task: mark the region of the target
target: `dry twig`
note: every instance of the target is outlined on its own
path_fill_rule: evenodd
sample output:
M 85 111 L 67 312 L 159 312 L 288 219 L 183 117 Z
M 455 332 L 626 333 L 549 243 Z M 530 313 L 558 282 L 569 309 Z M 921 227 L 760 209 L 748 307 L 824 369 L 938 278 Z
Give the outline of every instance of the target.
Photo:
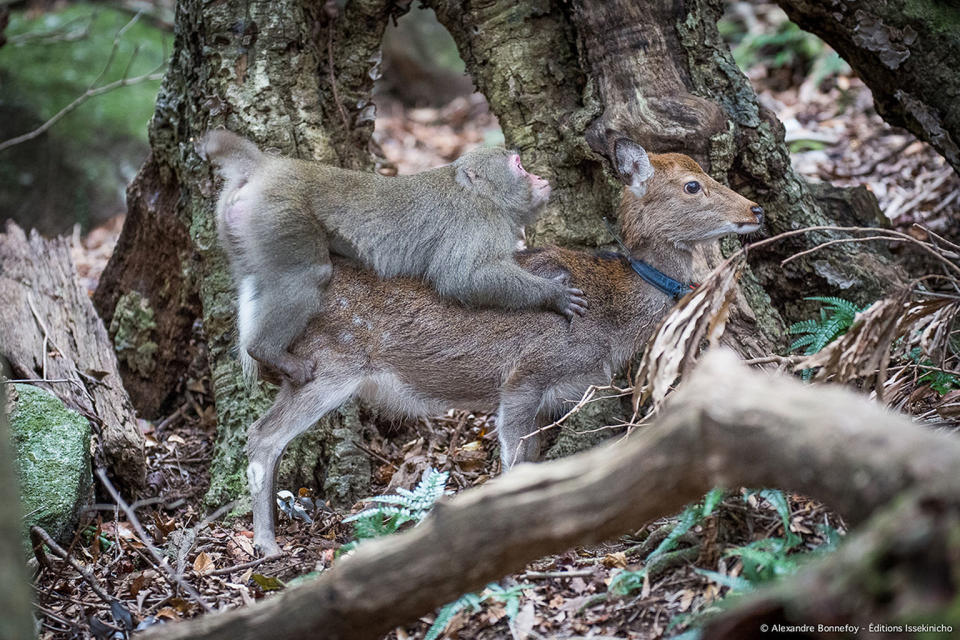
M 162 63 L 149 73 L 132 78 L 127 75 L 137 55 L 139 48 L 135 49 L 128 63 L 123 75 L 120 79 L 99 87 L 96 86 L 106 74 L 112 65 L 119 47 L 120 39 L 125 33 L 141 16 L 138 12 L 125 26 L 120 29 L 115 37 L 113 45 L 107 61 L 95 80 L 89 85 L 87 90 L 34 130 L 16 137 L 0 142 L 0 151 L 36 138 L 46 132 L 64 117 L 92 98 L 109 92 L 118 88 L 162 79 L 163 74 L 158 72 L 167 64 Z
M 198 603 L 205 611 L 209 612 L 213 610 L 203 597 L 189 584 L 177 575 L 166 559 L 157 549 L 153 543 L 152 539 L 142 526 L 135 513 L 121 497 L 106 475 L 106 469 L 100 468 L 96 470 L 96 475 L 111 496 L 124 512 L 140 539 L 146 547 L 158 568 L 162 570 L 161 575 L 165 575 L 171 587 L 180 588 Z

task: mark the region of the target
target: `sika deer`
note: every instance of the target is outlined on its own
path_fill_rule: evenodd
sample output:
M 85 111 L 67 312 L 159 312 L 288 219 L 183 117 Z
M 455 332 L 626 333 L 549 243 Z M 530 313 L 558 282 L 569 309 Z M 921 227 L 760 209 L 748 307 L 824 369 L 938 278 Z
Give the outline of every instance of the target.
M 582 289 L 591 303 L 584 316 L 570 321 L 551 312 L 471 309 L 442 298 L 425 283 L 403 278 L 383 280 L 345 260 L 336 259 L 323 309 L 291 347 L 292 353 L 312 357 L 322 364 L 315 378 L 300 388 L 284 382 L 272 407 L 248 429 L 248 477 L 253 498 L 255 543 L 267 554 L 279 551 L 274 536 L 275 470 L 288 442 L 353 397 L 405 414 L 434 415 L 454 406 L 496 413 L 503 470 L 518 462 L 536 460 L 540 449 L 536 438 L 521 439 L 549 419 L 566 401 L 578 399 L 589 385 L 606 383 L 641 347 L 675 300 L 637 274 L 625 256 L 607 253 L 598 255 L 555 247 L 517 253 L 517 262 L 526 269 L 544 277 L 568 276 L 570 285 Z M 678 281 L 689 282 L 692 276 L 692 246 L 728 233 L 750 233 L 760 228 L 763 212 L 759 206 L 713 180 L 689 157 L 677 154 L 648 155 L 636 144 L 623 138 L 616 143 L 616 162 L 627 183 L 619 210 L 619 224 L 632 257 L 645 262 Z

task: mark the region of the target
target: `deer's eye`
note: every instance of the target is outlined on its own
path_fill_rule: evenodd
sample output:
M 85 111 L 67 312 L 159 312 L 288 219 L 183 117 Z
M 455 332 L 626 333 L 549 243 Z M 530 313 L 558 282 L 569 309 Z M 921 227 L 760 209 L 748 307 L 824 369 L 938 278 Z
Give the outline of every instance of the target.
M 701 186 L 699 182 L 695 181 L 689 181 L 684 186 L 684 191 L 688 194 L 692 195 L 697 193 L 701 190 Z

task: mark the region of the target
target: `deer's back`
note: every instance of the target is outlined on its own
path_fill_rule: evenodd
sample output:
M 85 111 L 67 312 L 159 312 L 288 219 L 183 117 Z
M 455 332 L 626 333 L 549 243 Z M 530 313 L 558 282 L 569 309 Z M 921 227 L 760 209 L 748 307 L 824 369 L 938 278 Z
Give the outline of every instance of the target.
M 569 272 L 572 285 L 583 289 L 591 305 L 586 315 L 571 322 L 556 313 L 545 311 L 512 312 L 496 309 L 472 309 L 441 297 L 428 285 L 410 278 L 382 279 L 346 260 L 334 257 L 334 273 L 324 298 L 324 307 L 292 349 L 295 353 L 312 354 L 320 364 L 320 374 L 338 375 L 359 373 L 378 385 L 395 387 L 396 394 L 412 394 L 432 408 L 456 406 L 493 411 L 499 403 L 500 391 L 506 381 L 524 375 L 544 387 L 566 386 L 582 377 L 591 385 L 598 376 L 609 376 L 636 350 L 637 333 L 653 322 L 634 299 L 641 294 L 625 260 L 556 248 L 517 253 L 517 262 L 532 272 L 547 276 Z

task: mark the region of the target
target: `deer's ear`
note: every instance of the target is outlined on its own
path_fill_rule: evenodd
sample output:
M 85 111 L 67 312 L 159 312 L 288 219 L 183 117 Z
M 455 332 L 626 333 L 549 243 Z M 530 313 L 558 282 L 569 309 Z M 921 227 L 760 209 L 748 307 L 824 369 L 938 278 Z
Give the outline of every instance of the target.
M 621 179 L 632 193 L 638 197 L 642 197 L 646 191 L 647 181 L 654 175 L 654 169 L 645 150 L 638 144 L 628 138 L 618 138 L 614 144 L 616 167 Z

